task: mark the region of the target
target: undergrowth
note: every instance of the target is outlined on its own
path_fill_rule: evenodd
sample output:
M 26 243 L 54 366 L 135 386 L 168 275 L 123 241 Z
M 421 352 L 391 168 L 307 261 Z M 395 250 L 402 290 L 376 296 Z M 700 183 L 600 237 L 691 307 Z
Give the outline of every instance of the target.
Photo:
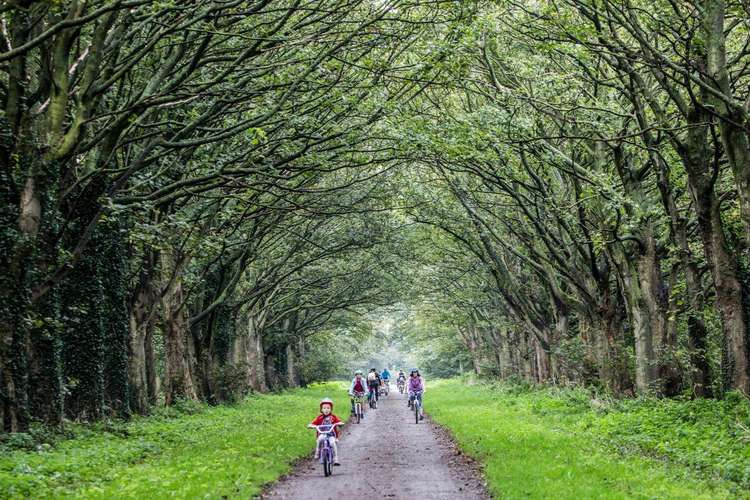
M 195 498 L 250 497 L 258 493 L 262 486 L 288 471 L 291 463 L 311 451 L 315 439 L 304 425 L 316 415 L 320 398 L 327 395 L 343 404 L 345 389 L 340 383 L 330 383 L 269 395 L 254 395 L 235 405 L 214 407 L 188 402 L 157 411 L 152 416 L 135 418 L 128 422 L 103 422 L 87 425 L 68 425 L 63 432 L 50 432 L 39 427 L 24 435 L 6 435 L 3 444 L 5 453 L 0 453 L 0 498 L 164 498 Z
M 618 400 L 580 388 L 560 389 L 498 382 L 469 384 L 455 380 L 431 384 L 425 406 L 437 421 L 450 429 L 463 449 L 483 461 L 490 489 L 496 496 L 504 498 L 721 498 L 750 497 L 750 448 L 747 431 L 750 408 L 748 401 L 736 394 L 722 400 L 662 400 L 650 399 Z

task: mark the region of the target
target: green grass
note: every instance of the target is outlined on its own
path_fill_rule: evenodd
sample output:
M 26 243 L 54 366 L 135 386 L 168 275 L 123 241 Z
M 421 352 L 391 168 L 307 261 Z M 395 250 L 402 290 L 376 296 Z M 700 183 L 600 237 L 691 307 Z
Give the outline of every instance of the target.
M 346 402 L 342 384 L 332 383 L 270 395 L 254 396 L 235 406 L 201 407 L 191 416 L 167 410 L 156 416 L 135 419 L 106 431 L 100 426 L 80 427 L 74 431 L 79 437 L 62 441 L 50 449 L 41 451 L 18 451 L 0 454 L 0 498 L 63 498 L 212 498 L 231 497 L 248 498 L 259 492 L 262 486 L 288 471 L 295 460 L 311 452 L 314 445 L 314 435 L 303 425 L 316 416 L 320 398 L 328 394 L 340 405 Z
M 467 385 L 459 380 L 433 382 L 426 396 L 425 407 L 434 420 L 450 429 L 462 449 L 483 463 L 490 491 L 497 498 L 613 499 L 622 498 L 750 498 L 742 480 L 750 465 L 750 447 L 740 440 L 729 444 L 720 421 L 728 426 L 737 415 L 747 415 L 723 402 L 682 402 L 634 401 L 624 403 L 592 401 L 584 390 L 517 390 L 510 386 L 481 384 Z M 698 416 L 694 410 L 690 427 L 681 419 L 668 416 L 690 414 L 690 405 L 702 405 L 703 411 Z M 747 403 L 736 402 L 740 408 Z M 681 404 L 682 411 L 674 410 Z

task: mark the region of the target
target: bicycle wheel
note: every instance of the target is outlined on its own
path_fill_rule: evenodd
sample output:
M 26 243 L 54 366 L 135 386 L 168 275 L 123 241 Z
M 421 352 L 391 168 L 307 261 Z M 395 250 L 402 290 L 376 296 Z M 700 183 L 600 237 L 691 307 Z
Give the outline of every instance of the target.
M 420 406 L 421 406 L 418 400 L 418 399 L 415 398 L 414 404 L 415 418 L 415 423 L 418 424 L 419 422 Z
M 327 477 L 331 475 L 331 462 L 330 453 L 331 453 L 329 448 L 325 448 L 323 451 L 323 462 L 324 476 Z
M 358 425 L 361 421 L 362 411 L 361 403 L 357 403 L 355 407 L 356 417 L 356 422 Z

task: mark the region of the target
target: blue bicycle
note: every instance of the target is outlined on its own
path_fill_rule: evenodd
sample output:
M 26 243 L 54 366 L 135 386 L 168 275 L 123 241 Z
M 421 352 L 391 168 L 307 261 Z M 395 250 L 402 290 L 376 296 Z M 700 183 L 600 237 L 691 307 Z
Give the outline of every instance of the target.
M 316 429 L 321 434 L 327 437 L 315 445 L 321 449 L 318 449 L 320 462 L 323 466 L 324 476 L 327 477 L 332 475 L 332 466 L 334 461 L 333 450 L 329 440 L 330 437 L 335 437 L 334 427 L 337 426 L 343 425 L 343 422 L 335 424 L 308 425 L 309 428 Z

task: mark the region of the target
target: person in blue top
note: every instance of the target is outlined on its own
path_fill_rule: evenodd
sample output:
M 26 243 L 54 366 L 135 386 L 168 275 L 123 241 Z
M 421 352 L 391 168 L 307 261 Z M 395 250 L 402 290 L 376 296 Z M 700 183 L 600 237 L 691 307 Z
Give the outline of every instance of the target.
M 386 366 L 381 373 L 381 378 L 384 394 L 387 395 L 389 394 L 389 385 L 390 373 Z

